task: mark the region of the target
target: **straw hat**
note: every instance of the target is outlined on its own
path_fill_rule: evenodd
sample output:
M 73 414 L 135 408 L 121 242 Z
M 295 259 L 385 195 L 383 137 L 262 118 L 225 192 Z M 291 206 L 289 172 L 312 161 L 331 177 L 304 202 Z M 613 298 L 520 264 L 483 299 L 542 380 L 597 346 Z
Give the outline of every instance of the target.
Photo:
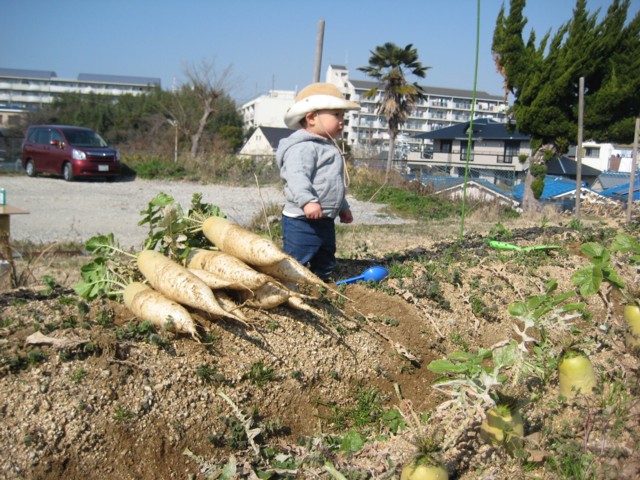
M 335 85 L 328 83 L 314 83 L 302 89 L 296 97 L 295 103 L 286 111 L 284 121 L 288 128 L 295 129 L 301 128 L 300 122 L 305 116 L 308 113 L 320 110 L 330 109 L 343 110 L 359 110 L 360 106 L 356 103 L 345 99 L 344 97 Z

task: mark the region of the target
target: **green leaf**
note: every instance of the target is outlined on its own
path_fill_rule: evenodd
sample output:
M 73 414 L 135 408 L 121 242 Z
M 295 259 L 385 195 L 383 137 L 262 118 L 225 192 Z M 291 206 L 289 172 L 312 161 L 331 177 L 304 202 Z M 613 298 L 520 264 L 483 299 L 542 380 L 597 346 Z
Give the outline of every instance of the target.
M 518 345 L 515 341 L 511 341 L 510 343 L 493 351 L 493 356 L 494 368 L 497 369 L 504 367 L 513 365 L 518 358 Z
M 80 281 L 73 287 L 76 294 L 81 297 L 85 298 L 89 298 L 89 295 L 92 289 L 93 289 L 93 285 L 92 285 L 85 281 Z
M 623 233 L 619 233 L 615 238 L 611 245 L 611 250 L 614 251 L 640 253 L 640 243 L 635 238 L 628 234 Z
M 97 235 L 89 239 L 86 243 L 85 248 L 91 253 L 98 255 L 110 255 L 114 253 L 114 251 L 121 249 L 114 237 L 113 233 L 109 233 L 108 235 Z
M 161 193 L 158 194 L 150 201 L 150 205 L 159 206 L 164 206 L 175 203 L 174 202 L 174 198 L 170 195 L 161 192 Z
M 508 313 L 515 317 L 523 317 L 529 314 L 529 309 L 524 302 L 515 302 L 510 304 L 508 308 Z
M 580 294 L 584 296 L 589 296 L 598 292 L 603 278 L 602 269 L 595 265 L 591 265 L 578 270 L 571 278 L 573 284 L 579 287 Z
M 578 302 L 580 303 L 575 303 L 567 304 L 562 307 L 562 311 L 566 312 L 573 311 L 582 311 L 586 308 L 586 304 L 582 302 Z
M 548 281 L 546 285 L 546 293 L 549 294 L 553 293 L 558 288 L 558 284 L 557 280 L 553 279 L 549 281 Z
M 575 292 L 571 291 L 560 294 L 550 299 L 549 304 L 553 306 L 554 306 L 558 305 L 562 303 L 566 300 L 574 296 L 575 296 Z
M 458 373 L 467 372 L 468 368 L 467 364 L 454 363 L 447 360 L 438 359 L 440 360 L 435 360 L 429 363 L 427 367 L 432 372 L 440 374 L 449 373 Z
M 610 254 L 608 250 L 600 244 L 595 242 L 589 242 L 581 245 L 581 250 L 584 254 L 590 258 L 593 263 L 600 264 L 607 263 L 610 259 Z
M 354 431 L 348 431 L 342 438 L 340 444 L 340 449 L 347 452 L 356 452 L 360 450 L 364 445 L 364 441 L 362 437 L 358 432 Z
M 611 267 L 607 267 L 602 269 L 604 279 L 608 281 L 618 288 L 623 289 L 625 286 L 624 282 L 618 275 Z
M 545 294 L 544 296 L 536 296 L 530 297 L 527 301 L 527 305 L 528 309 L 532 311 L 536 309 L 541 305 L 543 304 L 543 303 L 547 298 Z
M 451 360 L 455 360 L 466 361 L 475 359 L 477 356 L 476 354 L 469 352 L 459 351 L 455 351 L 447 356 L 447 358 Z

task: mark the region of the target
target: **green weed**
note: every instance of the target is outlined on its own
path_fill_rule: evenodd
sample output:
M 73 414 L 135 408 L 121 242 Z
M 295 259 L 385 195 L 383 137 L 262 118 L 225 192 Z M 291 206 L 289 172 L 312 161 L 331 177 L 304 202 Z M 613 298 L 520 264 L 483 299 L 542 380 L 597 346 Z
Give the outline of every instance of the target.
M 124 424 L 130 423 L 136 418 L 136 414 L 132 411 L 120 405 L 117 405 L 113 416 L 113 420 L 119 423 L 126 423 Z
M 73 383 L 80 384 L 84 378 L 88 375 L 87 371 L 82 368 L 77 368 L 70 373 L 69 376 L 70 379 Z
M 274 367 L 266 366 L 261 362 L 257 362 L 252 364 L 248 376 L 249 380 L 255 385 L 259 387 L 263 386 L 267 383 L 275 379 Z

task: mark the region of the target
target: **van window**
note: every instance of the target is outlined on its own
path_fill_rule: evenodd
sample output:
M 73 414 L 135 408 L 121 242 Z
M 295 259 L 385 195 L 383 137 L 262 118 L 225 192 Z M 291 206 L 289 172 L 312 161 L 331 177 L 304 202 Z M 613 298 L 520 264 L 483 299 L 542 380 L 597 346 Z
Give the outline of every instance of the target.
M 64 142 L 64 139 L 61 133 L 55 130 L 51 130 L 51 136 L 50 141 L 56 140 L 61 143 Z
M 49 144 L 50 135 L 48 129 L 41 128 L 37 130 L 36 141 L 36 143 L 45 145 Z

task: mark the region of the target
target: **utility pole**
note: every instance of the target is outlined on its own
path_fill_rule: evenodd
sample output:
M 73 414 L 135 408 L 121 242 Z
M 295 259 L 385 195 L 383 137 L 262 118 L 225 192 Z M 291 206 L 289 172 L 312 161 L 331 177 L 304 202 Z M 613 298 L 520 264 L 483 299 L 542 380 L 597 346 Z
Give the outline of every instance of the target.
M 167 119 L 167 122 L 172 125 L 175 129 L 174 148 L 174 164 L 177 164 L 178 152 L 178 124 L 177 120 L 173 119 Z
M 325 20 L 320 20 L 319 22 L 318 29 L 316 49 L 316 58 L 314 74 L 313 82 L 316 83 L 320 81 L 320 73 L 322 61 L 324 30 Z
M 584 98 L 584 77 L 580 77 L 579 82 L 579 96 L 578 119 L 578 129 L 577 148 L 576 157 L 577 163 L 576 182 L 575 215 L 576 220 L 580 220 L 580 206 L 582 183 L 581 179 L 582 161 L 583 126 Z
M 632 161 L 627 206 L 627 223 L 630 224 L 632 219 L 632 215 L 633 197 L 635 182 L 635 175 L 637 167 L 639 133 L 640 131 L 640 118 L 636 118 Z

